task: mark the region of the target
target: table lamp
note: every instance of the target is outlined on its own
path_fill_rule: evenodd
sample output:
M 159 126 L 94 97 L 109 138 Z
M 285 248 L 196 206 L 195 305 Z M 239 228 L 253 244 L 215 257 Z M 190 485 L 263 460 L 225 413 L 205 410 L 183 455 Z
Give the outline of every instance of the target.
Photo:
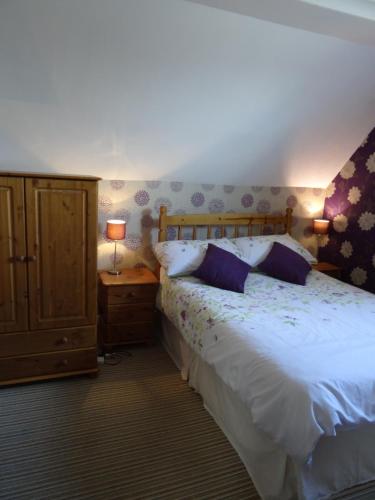
M 106 234 L 108 239 L 115 241 L 115 246 L 113 266 L 112 270 L 108 271 L 109 274 L 116 275 L 120 275 L 122 271 L 118 271 L 116 266 L 117 252 L 117 241 L 125 239 L 126 231 L 126 225 L 125 221 L 116 219 L 112 219 L 107 221 L 106 226 Z
M 327 234 L 328 232 L 329 225 L 330 221 L 329 220 L 321 219 L 314 219 L 313 222 L 313 230 L 314 234 L 323 235 Z

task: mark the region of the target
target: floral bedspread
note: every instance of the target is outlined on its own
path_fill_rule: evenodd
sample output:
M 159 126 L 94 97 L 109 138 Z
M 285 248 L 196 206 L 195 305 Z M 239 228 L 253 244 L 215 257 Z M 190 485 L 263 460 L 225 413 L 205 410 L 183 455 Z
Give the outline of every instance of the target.
M 169 318 L 180 330 L 189 344 L 195 351 L 200 351 L 204 344 L 204 334 L 219 323 L 233 320 L 238 321 L 254 319 L 269 322 L 271 314 L 274 322 L 278 321 L 285 325 L 290 325 L 295 328 L 301 327 L 307 316 L 310 321 L 319 319 L 325 322 L 332 322 L 332 311 L 336 311 L 348 305 L 359 305 L 368 303 L 369 297 L 360 290 L 330 278 L 320 272 L 312 271 L 308 277 L 306 286 L 294 285 L 271 278 L 259 273 L 252 273 L 246 281 L 244 294 L 226 291 L 203 284 L 199 279 L 192 277 L 187 277 L 167 279 L 167 285 L 162 286 L 162 298 L 163 310 Z
M 346 428 L 365 422 L 375 422 L 375 296 L 313 270 L 308 277 L 306 286 L 293 285 L 256 273 L 249 273 L 243 294 L 213 288 L 192 277 L 166 278 L 162 281 L 161 302 L 163 311 L 178 328 L 188 343 L 240 397 L 250 410 L 254 423 L 292 456 L 304 462 L 308 460 L 318 440 L 322 435 L 333 436 L 340 427 Z

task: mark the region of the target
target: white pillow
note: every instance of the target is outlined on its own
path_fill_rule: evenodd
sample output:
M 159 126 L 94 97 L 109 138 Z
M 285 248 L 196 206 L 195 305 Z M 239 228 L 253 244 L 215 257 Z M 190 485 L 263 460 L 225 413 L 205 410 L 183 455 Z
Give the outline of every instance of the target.
M 209 243 L 213 244 L 236 255 L 241 258 L 240 252 L 236 245 L 226 238 L 221 239 L 199 240 L 176 240 L 156 243 L 153 248 L 154 253 L 162 267 L 164 267 L 168 276 L 170 277 L 186 275 L 190 274 L 199 267 L 203 260 Z
M 242 254 L 242 260 L 243 260 L 253 267 L 255 267 L 265 259 L 271 249 L 273 243 L 278 242 L 286 246 L 306 259 L 310 263 L 316 263 L 317 259 L 296 240 L 288 234 L 284 234 L 280 235 L 269 235 L 249 237 L 241 237 L 229 240 L 235 244 Z

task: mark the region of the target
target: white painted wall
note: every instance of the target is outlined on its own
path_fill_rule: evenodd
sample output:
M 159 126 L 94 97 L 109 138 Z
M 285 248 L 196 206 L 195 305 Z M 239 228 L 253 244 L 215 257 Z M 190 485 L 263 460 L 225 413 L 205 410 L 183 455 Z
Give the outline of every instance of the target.
M 188 0 L 188 1 L 241 14 L 268 21 L 317 33 L 332 36 L 357 43 L 375 46 L 375 0 L 369 0 Z
M 0 5 L 0 169 L 55 171 L 133 180 L 156 179 L 229 184 L 325 187 L 373 126 L 375 113 L 375 48 L 360 45 L 180 0 L 1 0 Z

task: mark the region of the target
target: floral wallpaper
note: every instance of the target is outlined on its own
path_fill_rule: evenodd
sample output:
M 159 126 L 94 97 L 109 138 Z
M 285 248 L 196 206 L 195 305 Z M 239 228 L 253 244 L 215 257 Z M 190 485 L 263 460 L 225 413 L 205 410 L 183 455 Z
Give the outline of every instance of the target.
M 319 255 L 320 260 L 331 262 L 342 267 L 342 279 L 355 285 L 375 293 L 375 127 L 365 140 L 327 188 L 323 217 L 332 221 L 328 236 L 323 238 L 320 244 Z
M 113 264 L 114 243 L 106 239 L 106 220 L 113 218 L 124 219 L 127 223 L 126 239 L 119 242 L 117 259 L 119 267 L 147 266 L 153 269 L 156 263 L 152 250 L 152 244 L 157 241 L 159 206 L 166 205 L 169 213 L 208 213 L 236 211 L 245 212 L 279 213 L 292 206 L 294 214 L 292 234 L 313 253 L 317 253 L 317 243 L 316 236 L 312 234 L 312 218 L 322 216 L 325 193 L 322 189 L 305 188 L 301 187 L 293 188 L 280 187 L 242 186 L 205 184 L 189 184 L 181 182 L 150 181 L 103 180 L 99 184 L 99 219 L 98 264 L 99 269 L 109 269 Z M 169 228 L 169 239 L 174 239 L 176 235 L 175 228 Z

